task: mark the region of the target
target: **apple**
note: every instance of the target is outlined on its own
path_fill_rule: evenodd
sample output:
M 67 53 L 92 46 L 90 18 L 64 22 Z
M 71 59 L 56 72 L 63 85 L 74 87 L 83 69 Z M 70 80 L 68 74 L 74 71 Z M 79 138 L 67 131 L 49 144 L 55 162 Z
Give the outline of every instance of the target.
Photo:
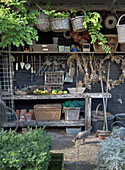
M 57 90 L 52 90 L 52 94 L 57 94 Z
M 68 91 L 63 91 L 63 94 L 68 94 Z

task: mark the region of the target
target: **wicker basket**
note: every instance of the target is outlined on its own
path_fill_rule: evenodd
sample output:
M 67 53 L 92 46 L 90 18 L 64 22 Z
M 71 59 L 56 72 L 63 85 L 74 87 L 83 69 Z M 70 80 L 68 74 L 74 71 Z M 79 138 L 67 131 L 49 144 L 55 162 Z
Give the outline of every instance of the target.
M 125 14 L 123 14 L 119 19 L 116 26 L 117 27 L 118 37 L 118 43 L 125 43 L 125 24 L 121 25 L 119 25 L 120 21 L 122 18 L 123 16 L 124 18 Z
M 51 27 L 53 32 L 65 32 L 70 30 L 70 26 L 69 17 L 65 18 L 61 18 L 63 19 L 56 18 L 52 18 L 51 21 Z
M 41 11 L 40 14 L 38 18 L 37 17 L 39 24 L 36 24 L 37 28 L 42 31 L 45 32 L 47 32 L 51 30 L 51 26 L 49 18 L 43 13 Z
M 118 45 L 118 36 L 116 35 L 104 35 L 107 39 L 108 43 L 105 44 L 108 45 L 110 47 L 112 48 L 110 49 L 111 51 L 111 53 L 115 53 Z M 98 43 L 99 42 L 95 42 L 94 44 L 93 42 L 93 47 L 95 52 L 98 53 L 106 53 L 101 47 Z
M 85 29 L 83 25 L 84 20 L 84 16 L 78 16 L 76 17 L 71 19 L 71 22 L 73 29 L 74 32 L 83 32 Z
M 34 107 L 34 111 L 35 117 L 37 121 L 59 121 L 61 117 L 61 104 L 42 104 L 40 105 L 35 105 Z
M 74 121 L 79 120 L 80 108 L 74 107 L 75 108 L 67 107 L 68 108 L 64 107 L 65 119 L 67 121 Z
M 92 118 L 99 119 L 104 119 L 104 111 L 98 110 L 99 108 L 102 104 L 99 104 L 96 109 L 97 110 L 93 110 L 92 113 Z M 106 115 L 108 119 L 111 115 L 108 111 L 106 114 Z

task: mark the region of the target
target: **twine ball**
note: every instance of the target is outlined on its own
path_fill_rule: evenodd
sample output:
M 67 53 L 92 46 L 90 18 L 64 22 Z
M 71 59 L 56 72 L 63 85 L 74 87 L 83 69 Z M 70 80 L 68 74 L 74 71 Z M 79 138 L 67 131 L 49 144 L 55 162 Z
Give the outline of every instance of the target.
M 110 15 L 106 17 L 104 21 L 105 27 L 108 29 L 112 29 L 116 27 L 117 21 L 116 17 L 112 15 Z

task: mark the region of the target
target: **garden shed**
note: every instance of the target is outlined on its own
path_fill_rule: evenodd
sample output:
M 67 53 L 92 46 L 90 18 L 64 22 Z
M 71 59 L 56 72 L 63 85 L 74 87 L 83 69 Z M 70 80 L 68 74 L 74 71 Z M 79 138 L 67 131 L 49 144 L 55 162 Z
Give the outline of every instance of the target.
M 41 2 L 40 0 L 35 1 L 27 0 L 26 7 L 28 11 L 34 10 L 34 5 L 38 12 L 36 12 L 38 22 L 29 26 L 38 31 L 38 41 L 34 40 L 28 44 L 29 40 L 25 42 L 21 42 L 24 46 L 13 41 L 13 42 L 8 41 L 9 45 L 4 48 L 1 45 L 0 54 L 0 96 L 2 101 L 10 108 L 16 112 L 16 117 L 12 116 L 10 120 L 11 111 L 7 113 L 6 119 L 1 117 L 0 121 L 5 120 L 0 126 L 15 128 L 17 125 L 17 118 L 18 120 L 18 127 L 36 126 L 40 127 L 46 125 L 49 127 L 53 127 L 80 128 L 80 127 L 88 129 L 92 122 L 92 115 L 100 103 L 104 106 L 99 109 L 106 111 L 112 115 L 120 113 L 125 113 L 125 85 L 124 81 L 125 77 L 125 47 L 124 32 L 120 26 L 124 26 L 125 19 L 124 15 L 125 7 L 125 0 L 113 1 L 108 0 L 104 1 L 87 0 L 83 2 L 79 1 L 53 0 L 49 3 L 45 0 Z M 2 38 L 6 32 L 6 30 L 1 36 L 1 40 L 4 43 Z M 13 37 L 18 37 L 15 30 Z M 30 13 L 33 18 L 35 14 Z M 35 39 L 32 34 L 31 39 Z

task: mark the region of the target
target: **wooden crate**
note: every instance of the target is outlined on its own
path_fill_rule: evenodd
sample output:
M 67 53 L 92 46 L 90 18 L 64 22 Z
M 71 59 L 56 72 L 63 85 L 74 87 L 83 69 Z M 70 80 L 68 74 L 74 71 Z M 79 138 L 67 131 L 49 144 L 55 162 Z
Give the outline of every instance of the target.
M 35 44 L 32 46 L 34 52 L 35 51 L 40 51 L 45 52 L 52 51 L 56 51 L 54 52 L 58 51 L 58 49 L 57 44 Z
M 111 53 L 115 53 L 118 45 L 118 36 L 116 35 L 104 35 L 107 39 L 108 42 L 105 44 L 110 47 L 111 47 Z M 93 42 L 93 47 L 95 52 L 98 53 L 106 53 L 101 47 L 98 43 L 99 42 L 95 42 L 94 44 Z
M 80 112 L 80 108 L 74 107 L 66 107 L 68 108 L 64 107 L 65 119 L 67 121 L 74 121 L 79 120 Z
M 38 104 L 40 105 L 35 105 L 34 107 L 34 111 L 35 117 L 37 121 L 59 121 L 61 117 L 61 104 Z

